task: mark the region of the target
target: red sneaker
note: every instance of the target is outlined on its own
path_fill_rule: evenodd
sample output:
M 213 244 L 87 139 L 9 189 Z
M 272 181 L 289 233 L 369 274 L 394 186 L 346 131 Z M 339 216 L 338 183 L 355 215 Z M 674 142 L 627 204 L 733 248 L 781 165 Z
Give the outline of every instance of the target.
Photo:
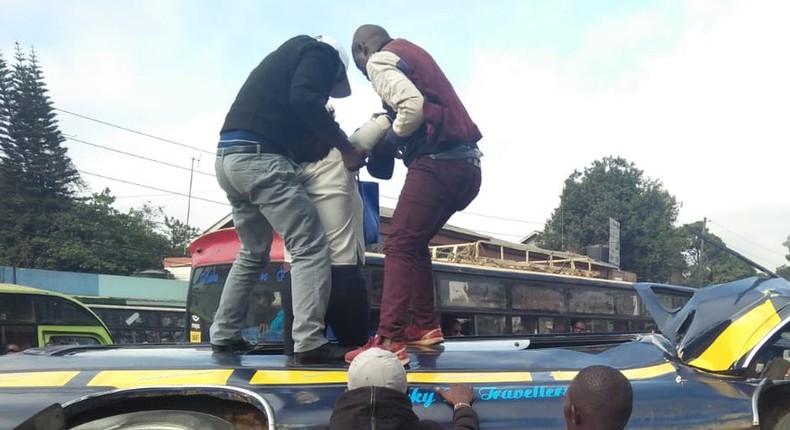
M 383 343 L 383 339 L 377 334 L 369 340 L 366 344 L 345 354 L 345 361 L 350 364 L 356 356 L 365 351 L 372 348 L 378 348 L 389 351 L 395 354 L 398 359 L 404 366 L 408 364 L 410 360 L 404 344 L 401 342 L 392 341 L 390 348 L 386 348 Z
M 426 346 L 433 345 L 444 342 L 444 338 L 441 330 L 439 327 L 429 328 L 421 328 L 414 325 L 411 325 L 406 328 L 404 333 L 407 345 L 419 345 Z

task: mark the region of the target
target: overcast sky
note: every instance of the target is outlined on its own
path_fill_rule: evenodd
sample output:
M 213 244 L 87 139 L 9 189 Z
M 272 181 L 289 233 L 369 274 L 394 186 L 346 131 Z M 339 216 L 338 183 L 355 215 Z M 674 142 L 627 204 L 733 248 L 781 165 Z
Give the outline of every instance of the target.
M 213 149 L 225 114 L 248 73 L 268 53 L 294 34 L 332 35 L 349 48 L 353 32 L 360 24 L 375 23 L 426 48 L 444 69 L 482 132 L 483 187 L 477 200 L 450 223 L 508 240 L 516 240 L 541 227 L 559 202 L 563 181 L 575 170 L 582 170 L 604 156 L 622 156 L 658 181 L 681 202 L 679 224 L 708 218 L 710 230 L 737 250 L 772 269 L 787 263 L 783 243 L 790 234 L 790 203 L 788 169 L 790 150 L 790 57 L 788 53 L 790 1 L 724 1 L 399 1 L 397 9 L 380 2 L 144 0 L 114 1 L 0 0 L 0 51 L 12 63 L 14 41 L 36 49 L 54 105 L 59 109 L 185 145 L 179 146 L 60 111 L 58 117 L 71 157 L 93 192 L 110 187 L 122 211 L 148 202 L 183 220 L 187 217 L 190 165 L 195 158 L 189 223 L 205 229 L 230 211 L 213 175 Z M 353 96 L 334 102 L 342 128 L 350 133 L 381 105 L 367 82 L 353 66 L 349 71 Z M 401 164 L 393 180 L 381 183 L 382 205 L 394 207 L 406 170 Z M 90 145 L 98 145 L 183 167 L 175 168 Z M 138 183 L 164 192 L 128 184 Z

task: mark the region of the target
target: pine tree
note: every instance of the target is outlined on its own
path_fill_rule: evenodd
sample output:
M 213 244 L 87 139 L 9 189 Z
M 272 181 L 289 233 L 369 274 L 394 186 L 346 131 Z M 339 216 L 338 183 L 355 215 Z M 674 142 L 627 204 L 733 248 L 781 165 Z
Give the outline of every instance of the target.
M 16 60 L 13 76 L 13 107 L 10 118 L 10 137 L 13 143 L 13 150 L 8 153 L 10 161 L 15 161 L 8 168 L 15 176 L 28 197 L 51 201 L 57 207 L 64 202 L 68 202 L 81 185 L 79 175 L 67 154 L 67 149 L 61 145 L 66 140 L 58 128 L 53 107 L 48 95 L 42 72 L 34 50 L 27 58 L 17 43 Z
M 4 255 L 0 255 L 6 264 L 38 268 L 36 261 L 45 256 L 53 244 L 51 240 L 53 221 L 56 214 L 69 210 L 73 203 L 75 194 L 82 185 L 79 175 L 62 144 L 65 140 L 58 128 L 52 104 L 48 96 L 41 69 L 33 49 L 28 57 L 16 43 L 15 63 L 6 82 L 4 107 L 7 118 L 0 156 L 0 192 L 4 199 L 5 208 L 0 214 L 3 218 L 3 238 Z
M 0 168 L 2 168 L 4 151 L 10 140 L 8 135 L 9 115 L 10 103 L 9 98 L 11 82 L 10 72 L 1 51 L 0 53 Z
M 6 171 L 6 153 L 11 144 L 9 133 L 9 127 L 11 103 L 11 72 L 1 52 L 0 54 L 0 196 L 3 196 L 4 203 L 0 205 L 0 264 L 8 259 L 9 250 L 14 242 L 11 232 L 8 228 L 12 217 L 9 203 L 9 196 L 7 192 L 8 187 L 7 183 L 11 176 Z

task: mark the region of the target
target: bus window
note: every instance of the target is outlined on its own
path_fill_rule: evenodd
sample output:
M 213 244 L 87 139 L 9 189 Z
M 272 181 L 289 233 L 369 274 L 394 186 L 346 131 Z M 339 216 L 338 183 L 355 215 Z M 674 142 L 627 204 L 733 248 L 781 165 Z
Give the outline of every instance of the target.
M 502 309 L 507 306 L 505 290 L 505 285 L 502 283 L 483 278 L 476 279 L 462 278 L 455 275 L 439 275 L 438 279 L 440 304 L 444 306 L 449 306 Z
M 593 319 L 588 326 L 591 330 L 589 331 L 596 333 L 607 333 L 615 331 L 614 328 L 614 322 L 611 320 L 597 319 Z
M 59 297 L 36 297 L 36 304 L 37 322 L 40 324 L 81 325 L 100 325 L 95 316 L 91 314 L 88 310 L 74 303 Z
M 538 317 L 538 334 L 561 333 L 566 333 L 570 331 L 569 326 L 569 322 L 566 318 L 550 317 Z
M 45 343 L 47 346 L 56 345 L 99 345 L 101 344 L 99 340 L 93 337 L 89 336 L 61 335 L 45 335 Z
M 3 295 L 0 301 L 0 322 L 6 323 L 35 323 L 35 317 L 32 298 L 33 296 L 25 294 L 12 294 L 8 295 Z
M 630 331 L 630 326 L 627 320 L 614 320 L 613 323 L 613 329 L 612 331 L 620 333 L 625 333 Z
M 592 287 L 582 289 L 579 287 L 569 291 L 569 311 L 573 313 L 599 314 L 614 315 L 614 299 L 610 291 Z
M 535 310 L 551 312 L 566 312 L 565 290 L 559 287 L 543 286 L 530 286 L 514 285 L 512 288 L 513 309 L 531 310 Z
M 641 312 L 640 300 L 636 294 L 632 292 L 618 291 L 612 293 L 614 297 L 614 302 L 615 314 L 621 316 L 639 316 Z
M 470 335 L 469 330 L 469 323 L 472 318 L 467 316 L 460 316 L 452 314 L 441 314 L 441 326 L 444 337 L 458 337 Z
M 35 326 L 33 325 L 0 325 L 0 346 L 4 349 L 7 345 L 14 344 L 18 346 L 22 350 L 33 347 L 38 346 L 38 338 Z
M 512 333 L 517 335 L 524 334 L 537 334 L 537 318 L 524 317 L 520 316 L 512 316 L 511 321 Z
M 506 322 L 505 316 L 481 315 L 477 315 L 474 317 L 475 325 L 474 335 L 500 335 L 505 334 L 506 328 L 505 322 Z
M 182 342 L 184 338 L 185 308 L 156 307 L 132 305 L 119 305 L 89 304 L 88 306 L 103 320 L 113 335 L 117 343 L 165 343 Z

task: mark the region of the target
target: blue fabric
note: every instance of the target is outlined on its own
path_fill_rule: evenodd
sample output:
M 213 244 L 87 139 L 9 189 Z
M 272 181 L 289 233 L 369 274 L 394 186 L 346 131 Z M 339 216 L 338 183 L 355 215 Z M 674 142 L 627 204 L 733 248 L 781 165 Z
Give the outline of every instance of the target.
M 359 190 L 362 197 L 363 205 L 363 224 L 365 245 L 371 245 L 379 242 L 380 226 L 379 186 L 377 182 L 359 181 Z
M 247 144 L 264 143 L 265 139 L 257 134 L 244 130 L 233 130 L 220 133 L 220 139 L 218 144 L 218 148 L 223 148 L 241 144 Z

